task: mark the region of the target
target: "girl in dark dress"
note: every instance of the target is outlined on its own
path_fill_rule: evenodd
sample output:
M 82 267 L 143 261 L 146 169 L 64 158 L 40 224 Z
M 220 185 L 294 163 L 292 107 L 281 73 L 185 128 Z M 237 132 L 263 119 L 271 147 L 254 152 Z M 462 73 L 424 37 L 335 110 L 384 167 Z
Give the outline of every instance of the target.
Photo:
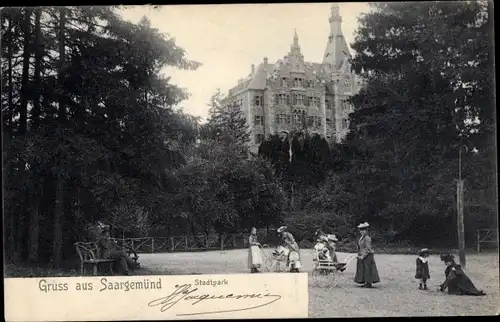
M 428 289 L 426 283 L 427 280 L 430 279 L 430 276 L 428 264 L 428 259 L 429 253 L 427 248 L 425 248 L 420 251 L 419 256 L 416 260 L 416 271 L 415 278 L 420 280 L 419 289 L 427 290 Z
M 372 288 L 372 284 L 380 282 L 376 264 L 374 258 L 374 254 L 371 243 L 371 238 L 368 234 L 367 229 L 370 225 L 366 222 L 358 225 L 359 230 L 360 228 L 361 237 L 358 242 L 358 253 L 357 266 L 356 273 L 354 281 L 359 284 L 362 284 L 362 287 L 368 288 Z
M 472 282 L 466 275 L 462 269 L 461 266 L 455 263 L 454 256 L 450 254 L 441 254 L 441 260 L 445 263 L 446 267 L 445 273 L 446 279 L 442 285 L 441 283 L 439 290 L 443 292 L 448 288 L 448 294 L 459 295 L 463 295 L 482 296 L 486 294 L 483 291 L 476 288 Z

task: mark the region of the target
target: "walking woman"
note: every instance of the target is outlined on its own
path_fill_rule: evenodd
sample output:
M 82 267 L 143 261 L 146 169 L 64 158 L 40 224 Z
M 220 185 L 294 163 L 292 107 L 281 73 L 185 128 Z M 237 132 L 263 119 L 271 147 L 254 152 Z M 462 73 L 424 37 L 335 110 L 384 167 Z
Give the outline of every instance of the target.
M 288 248 L 289 254 L 287 260 L 287 266 L 290 267 L 290 272 L 298 273 L 301 267 L 300 258 L 300 252 L 299 247 L 292 234 L 287 231 L 287 226 L 281 226 L 277 231 L 281 238 L 280 244 L 284 247 Z
M 356 273 L 354 281 L 359 284 L 362 284 L 362 287 L 368 288 L 372 288 L 372 284 L 380 282 L 377 267 L 374 258 L 374 254 L 371 242 L 371 238 L 368 234 L 368 230 L 369 224 L 366 222 L 357 226 L 360 231 L 361 237 L 358 242 L 358 253 L 357 266 Z
M 261 255 L 260 244 L 258 241 L 257 233 L 257 229 L 254 227 L 252 227 L 250 236 L 249 237 L 249 244 L 248 263 L 248 267 L 251 271 L 251 273 L 258 273 L 260 268 L 262 264 L 262 259 Z

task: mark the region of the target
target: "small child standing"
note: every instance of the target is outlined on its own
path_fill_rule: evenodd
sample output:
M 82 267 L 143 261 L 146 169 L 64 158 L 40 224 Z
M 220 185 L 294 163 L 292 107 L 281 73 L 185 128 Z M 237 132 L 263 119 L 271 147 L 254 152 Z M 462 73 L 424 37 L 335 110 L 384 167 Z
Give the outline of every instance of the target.
M 415 278 L 420 280 L 419 289 L 427 290 L 428 289 L 426 283 L 428 279 L 430 279 L 429 269 L 428 264 L 428 260 L 429 252 L 427 248 L 423 248 L 419 253 L 419 257 L 416 260 L 416 273 Z

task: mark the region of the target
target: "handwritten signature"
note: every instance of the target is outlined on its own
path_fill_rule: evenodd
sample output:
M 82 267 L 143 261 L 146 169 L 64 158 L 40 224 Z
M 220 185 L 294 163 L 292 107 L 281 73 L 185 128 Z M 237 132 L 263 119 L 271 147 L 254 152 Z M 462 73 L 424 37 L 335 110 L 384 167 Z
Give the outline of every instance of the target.
M 175 285 L 175 290 L 169 295 L 155 299 L 148 303 L 148 307 L 160 307 L 160 311 L 164 312 L 170 309 L 181 301 L 192 301 L 191 305 L 196 305 L 202 301 L 213 300 L 244 300 L 241 302 L 247 302 L 249 306 L 247 307 L 235 309 L 203 312 L 176 314 L 179 316 L 195 315 L 212 314 L 232 312 L 249 310 L 269 305 L 281 299 L 281 295 L 266 293 L 236 294 L 232 293 L 221 295 L 207 294 L 209 293 L 201 294 L 198 293 L 198 288 L 192 288 L 192 284 L 185 284 L 181 285 Z M 258 304 L 256 306 L 255 301 L 248 301 L 250 300 L 263 300 Z

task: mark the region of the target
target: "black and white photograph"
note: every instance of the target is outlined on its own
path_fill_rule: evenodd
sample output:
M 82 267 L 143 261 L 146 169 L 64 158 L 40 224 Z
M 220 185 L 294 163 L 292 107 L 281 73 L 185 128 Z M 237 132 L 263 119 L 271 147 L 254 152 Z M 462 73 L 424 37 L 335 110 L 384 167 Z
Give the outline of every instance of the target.
M 157 276 L 219 276 L 217 282 L 210 277 L 208 285 L 224 284 L 224 274 L 248 274 L 248 279 L 270 274 L 307 276 L 308 318 L 496 315 L 500 313 L 494 18 L 493 1 L 370 2 L 26 7 L 1 7 L 1 74 L 4 279 L 40 279 L 41 290 L 61 291 L 53 281 L 74 278 L 100 278 L 105 288 L 116 279 L 141 278 L 141 287 L 156 287 Z

